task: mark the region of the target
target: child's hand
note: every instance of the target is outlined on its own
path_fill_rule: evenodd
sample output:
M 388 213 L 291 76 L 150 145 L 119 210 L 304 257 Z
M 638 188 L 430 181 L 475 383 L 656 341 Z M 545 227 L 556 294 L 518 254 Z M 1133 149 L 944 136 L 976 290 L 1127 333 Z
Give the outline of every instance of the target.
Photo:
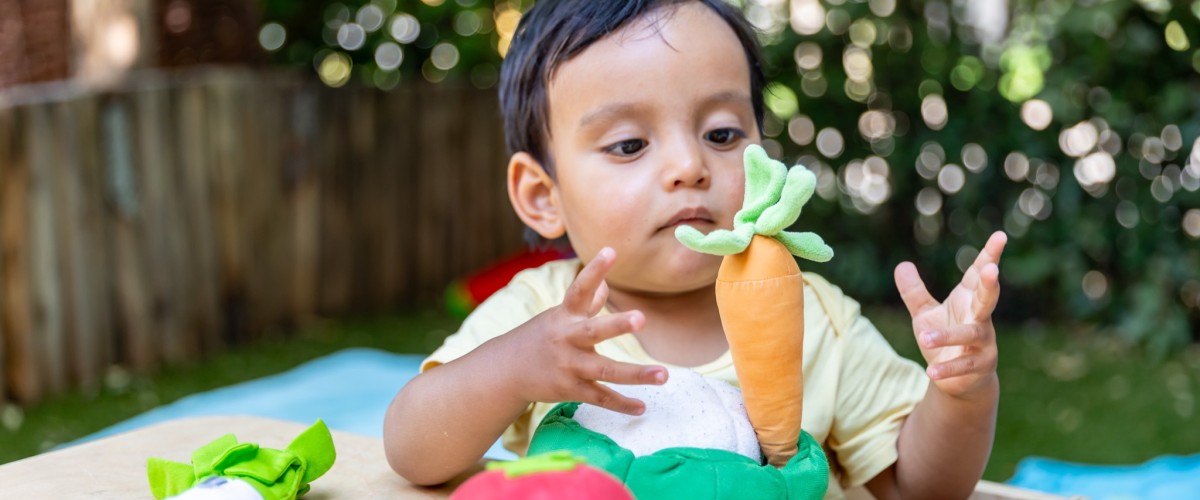
M 922 353 L 928 364 L 927 373 L 937 388 L 945 394 L 966 399 L 993 382 L 997 365 L 997 349 L 991 315 L 996 305 L 1000 291 L 998 280 L 998 262 L 1007 240 L 1004 232 L 995 232 L 958 284 L 943 303 L 938 303 L 928 292 L 914 265 L 909 262 L 902 263 L 895 269 L 895 282 L 903 300 L 913 318 L 913 329 Z
M 626 397 L 598 382 L 628 385 L 639 384 L 663 384 L 668 374 L 664 367 L 617 362 L 596 353 L 594 346 L 605 340 L 641 329 L 645 321 L 643 314 L 636 310 L 594 318 L 607 301 L 608 289 L 604 277 L 614 263 L 615 251 L 605 247 L 584 267 L 568 290 L 562 304 L 543 312 L 503 337 L 509 337 L 520 357 L 516 358 L 515 393 L 525 401 L 550 402 L 577 401 L 632 415 L 640 415 L 646 410 L 643 401 Z

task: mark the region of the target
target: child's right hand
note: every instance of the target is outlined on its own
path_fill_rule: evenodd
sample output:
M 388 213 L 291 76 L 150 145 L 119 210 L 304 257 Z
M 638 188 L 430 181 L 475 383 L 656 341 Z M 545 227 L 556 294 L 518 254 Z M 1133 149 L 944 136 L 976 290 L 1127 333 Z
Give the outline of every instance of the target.
M 668 377 L 665 367 L 618 362 L 596 353 L 595 344 L 623 334 L 639 331 L 645 323 L 643 313 L 635 310 L 594 318 L 606 302 L 608 291 L 604 278 L 615 262 L 615 250 L 605 247 L 582 270 L 567 291 L 562 304 L 547 310 L 502 337 L 509 344 L 512 363 L 512 393 L 527 402 L 554 402 L 577 401 L 632 415 L 641 415 L 646 409 L 642 401 L 624 396 L 599 382 L 627 385 L 644 384 L 662 385 Z

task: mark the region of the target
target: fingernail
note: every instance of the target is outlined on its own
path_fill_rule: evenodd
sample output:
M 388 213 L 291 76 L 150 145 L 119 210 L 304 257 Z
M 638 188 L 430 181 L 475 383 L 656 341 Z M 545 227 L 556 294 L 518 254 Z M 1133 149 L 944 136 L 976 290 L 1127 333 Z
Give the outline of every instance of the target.
M 932 379 L 938 379 L 940 374 L 940 370 L 934 367 L 928 367 L 927 372 L 928 376 Z
M 938 337 L 937 332 L 925 332 L 922 336 L 922 340 L 923 344 L 927 347 L 933 347 Z
M 666 379 L 666 373 L 662 371 L 657 371 L 654 376 L 654 380 L 656 384 L 661 384 L 665 383 Z

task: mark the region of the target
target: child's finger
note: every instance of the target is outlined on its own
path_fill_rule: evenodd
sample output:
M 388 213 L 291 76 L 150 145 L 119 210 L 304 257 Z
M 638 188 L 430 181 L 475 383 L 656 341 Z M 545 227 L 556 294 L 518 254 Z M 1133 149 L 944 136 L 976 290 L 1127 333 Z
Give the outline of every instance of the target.
M 981 347 L 993 341 L 991 330 L 979 324 L 967 324 L 963 325 L 949 326 L 929 331 L 921 332 L 918 336 L 918 340 L 921 346 L 926 349 L 953 346 L 976 346 Z
M 1001 231 L 997 231 L 990 236 L 984 247 L 977 256 L 970 267 L 967 269 L 961 282 L 963 286 L 972 291 L 976 291 L 980 288 L 983 271 L 989 265 L 998 265 L 1002 253 L 1007 241 L 1007 234 Z
M 579 375 L 584 379 L 623 385 L 660 385 L 666 382 L 668 374 L 665 368 L 660 366 L 651 366 L 615 361 L 596 354 L 588 356 L 579 369 Z
M 996 306 L 1000 290 L 998 279 L 999 272 L 997 264 L 989 263 L 984 266 L 980 272 L 980 279 L 979 286 L 975 289 L 972 302 L 972 310 L 976 320 L 984 320 L 990 317 Z
M 639 311 L 635 310 L 588 319 L 580 322 L 576 330 L 572 332 L 575 345 L 582 348 L 590 348 L 599 343 L 622 334 L 635 332 L 640 330 L 644 324 L 645 320 L 644 315 Z
M 587 315 L 599 287 L 608 271 L 610 270 L 615 258 L 615 251 L 607 246 L 599 251 L 595 257 L 581 270 L 574 281 L 568 289 L 564 298 L 563 305 L 569 313 L 579 315 Z
M 977 273 L 981 273 L 984 268 L 988 264 L 994 264 L 998 265 L 1004 248 L 1007 242 L 1007 235 L 1002 231 L 995 231 L 989 238 L 984 247 L 977 256 L 971 266 Z
M 936 306 L 937 302 L 928 292 L 914 265 L 910 262 L 904 262 L 895 267 L 894 277 L 897 288 L 911 316 L 915 317 L 921 311 L 929 307 Z
M 609 290 L 607 283 L 602 280 L 598 286 L 596 292 L 593 297 L 592 302 L 587 313 L 588 317 L 592 317 L 599 313 L 607 301 Z
M 994 372 L 996 368 L 996 356 L 988 356 L 980 352 L 959 357 L 946 362 L 930 365 L 926 370 L 929 377 L 934 380 L 938 380 L 973 374 Z M 982 352 L 990 352 L 989 349 Z
M 579 393 L 576 398 L 582 402 L 621 413 L 638 416 L 645 412 L 645 404 L 640 400 L 624 396 L 610 388 L 595 382 L 582 382 L 579 386 Z

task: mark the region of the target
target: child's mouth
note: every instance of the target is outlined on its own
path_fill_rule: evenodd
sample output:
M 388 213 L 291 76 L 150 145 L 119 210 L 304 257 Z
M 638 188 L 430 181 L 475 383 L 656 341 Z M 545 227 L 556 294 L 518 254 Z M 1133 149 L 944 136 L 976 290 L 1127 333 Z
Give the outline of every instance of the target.
M 680 210 L 669 219 L 666 224 L 660 227 L 659 230 L 668 229 L 672 230 L 681 225 L 690 225 L 694 226 L 703 225 L 710 225 L 714 223 L 712 215 L 705 209 L 701 207 L 691 207 Z

